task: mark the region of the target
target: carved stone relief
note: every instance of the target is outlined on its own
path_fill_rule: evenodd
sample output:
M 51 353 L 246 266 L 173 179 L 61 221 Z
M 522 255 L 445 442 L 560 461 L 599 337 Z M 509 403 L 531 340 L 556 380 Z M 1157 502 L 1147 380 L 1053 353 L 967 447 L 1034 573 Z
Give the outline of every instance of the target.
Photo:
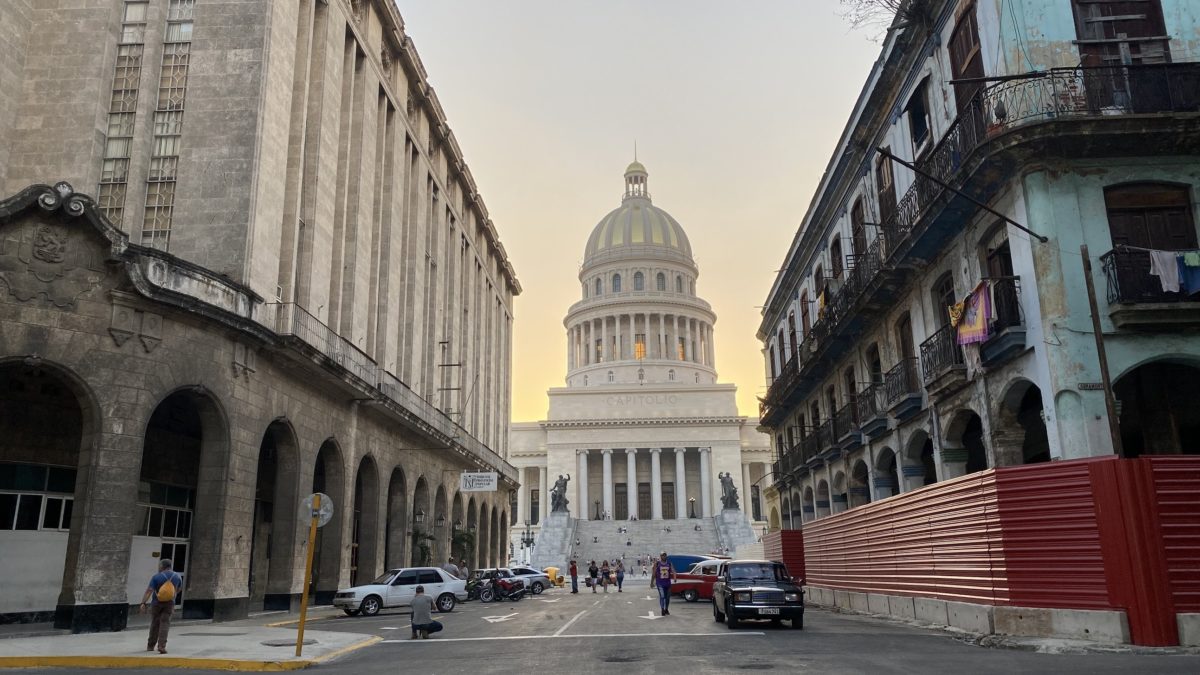
M 106 272 L 101 252 L 83 229 L 73 230 L 64 225 L 28 220 L 4 228 L 0 235 L 0 280 L 8 293 L 20 302 L 34 302 L 62 308 L 74 308 L 79 297 L 95 289 L 101 282 Z

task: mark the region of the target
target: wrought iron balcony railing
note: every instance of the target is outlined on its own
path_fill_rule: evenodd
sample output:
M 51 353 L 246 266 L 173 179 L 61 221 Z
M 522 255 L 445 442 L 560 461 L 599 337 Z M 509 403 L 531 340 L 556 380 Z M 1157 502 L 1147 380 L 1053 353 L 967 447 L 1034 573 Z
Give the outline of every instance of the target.
M 1020 303 L 1020 277 L 998 277 L 992 280 L 993 314 L 991 325 L 991 333 L 994 335 L 1006 329 L 1024 325 L 1024 319 Z
M 922 343 L 920 347 L 923 380 L 926 385 L 935 380 L 949 370 L 965 366 L 963 350 L 956 340 L 958 330 L 947 324 Z
M 891 406 L 910 395 L 919 394 L 919 385 L 917 377 L 917 358 L 904 358 L 885 374 L 884 381 L 884 398 L 887 405 Z
M 1150 274 L 1150 255 L 1147 251 L 1119 248 L 1103 254 L 1100 258 L 1107 283 L 1107 299 L 1110 304 L 1149 303 L 1173 303 L 1191 300 L 1185 293 L 1164 291 L 1159 277 Z
M 857 394 L 855 401 L 857 409 L 857 418 L 860 424 L 864 424 L 870 420 L 885 416 L 884 409 L 879 400 L 882 389 L 882 384 L 871 384 Z
M 837 411 L 833 418 L 833 439 L 839 440 L 847 436 L 859 428 L 858 406 L 855 396 Z

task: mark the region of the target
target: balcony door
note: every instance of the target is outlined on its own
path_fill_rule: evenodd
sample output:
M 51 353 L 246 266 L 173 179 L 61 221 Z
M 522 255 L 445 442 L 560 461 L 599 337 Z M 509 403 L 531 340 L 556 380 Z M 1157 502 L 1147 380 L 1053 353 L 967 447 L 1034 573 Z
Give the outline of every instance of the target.
M 1160 0 L 1072 0 L 1081 62 L 1086 66 L 1113 66 L 1170 62 L 1169 44 Z
M 1140 248 L 1166 250 L 1188 250 L 1197 248 L 1197 238 L 1187 186 L 1161 184 L 1135 184 L 1108 188 L 1105 192 L 1105 201 L 1113 247 L 1123 245 Z

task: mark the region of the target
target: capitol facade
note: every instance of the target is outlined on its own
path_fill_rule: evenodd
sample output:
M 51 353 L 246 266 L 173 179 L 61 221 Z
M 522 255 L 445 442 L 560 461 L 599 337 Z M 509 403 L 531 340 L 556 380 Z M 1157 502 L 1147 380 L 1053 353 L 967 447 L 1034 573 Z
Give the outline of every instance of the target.
M 549 492 L 560 476 L 569 478 L 566 494 L 571 517 L 583 520 L 664 520 L 714 517 L 721 511 L 720 474 L 730 473 L 740 495 L 740 505 L 753 521 L 764 521 L 760 482 L 769 471 L 770 443 L 735 407 L 736 385 L 719 382 L 715 362 L 714 311 L 696 292 L 699 273 L 686 232 L 670 214 L 651 203 L 646 168 L 636 160 L 625 170 L 625 192 L 621 205 L 602 218 L 589 236 L 579 274 L 581 299 L 569 308 L 564 321 L 567 341 L 566 386 L 550 389 L 547 420 L 512 424 L 509 460 L 518 470 L 520 481 L 513 530 L 513 551 L 515 559 L 529 559 L 521 550 L 521 531 L 527 521 L 534 532 L 551 511 Z

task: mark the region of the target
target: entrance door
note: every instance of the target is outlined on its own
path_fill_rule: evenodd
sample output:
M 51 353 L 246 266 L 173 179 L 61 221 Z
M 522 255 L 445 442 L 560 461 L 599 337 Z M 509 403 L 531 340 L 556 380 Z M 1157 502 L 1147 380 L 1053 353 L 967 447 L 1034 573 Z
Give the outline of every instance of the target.
M 628 520 L 629 516 L 628 509 L 628 487 L 627 483 L 616 483 L 614 486 L 614 519 L 619 520 Z
M 663 483 L 661 492 L 662 494 L 662 514 L 664 519 L 676 519 L 676 504 L 674 487 L 674 483 Z
M 643 520 L 650 519 L 652 515 L 652 507 L 651 502 L 652 496 L 651 485 L 648 483 L 638 483 L 638 518 Z

